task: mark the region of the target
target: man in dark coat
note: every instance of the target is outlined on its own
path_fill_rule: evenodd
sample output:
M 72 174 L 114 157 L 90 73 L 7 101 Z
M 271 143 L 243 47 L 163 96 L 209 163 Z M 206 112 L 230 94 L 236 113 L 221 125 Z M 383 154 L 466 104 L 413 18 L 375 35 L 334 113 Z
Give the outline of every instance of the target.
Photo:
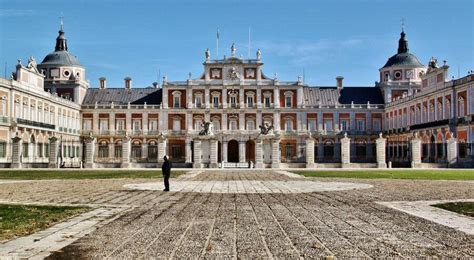
M 171 172 L 171 163 L 167 155 L 165 155 L 164 158 L 164 162 L 162 166 L 162 173 L 164 178 L 164 182 L 165 188 L 163 191 L 169 191 L 169 180 Z

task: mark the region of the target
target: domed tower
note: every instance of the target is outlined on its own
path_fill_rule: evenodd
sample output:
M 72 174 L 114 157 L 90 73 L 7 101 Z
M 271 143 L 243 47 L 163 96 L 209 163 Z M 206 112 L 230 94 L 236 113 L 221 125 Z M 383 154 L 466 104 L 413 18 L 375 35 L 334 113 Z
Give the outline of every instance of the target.
M 63 22 L 61 20 L 61 24 L 54 51 L 46 56 L 40 64 L 38 64 L 38 68 L 45 76 L 45 90 L 49 91 L 65 98 L 70 99 L 77 103 L 81 103 L 89 86 L 89 84 L 85 77 L 85 67 L 81 64 L 76 56 L 69 52 L 68 45 L 64 30 Z
M 420 74 L 426 70 L 425 66 L 423 65 L 415 55 L 409 52 L 408 42 L 403 27 L 399 41 L 397 54 L 396 54 L 389 58 L 385 65 L 380 70 L 380 85 L 384 93 L 385 101 L 387 103 L 399 98 L 412 94 L 420 89 L 421 81 Z

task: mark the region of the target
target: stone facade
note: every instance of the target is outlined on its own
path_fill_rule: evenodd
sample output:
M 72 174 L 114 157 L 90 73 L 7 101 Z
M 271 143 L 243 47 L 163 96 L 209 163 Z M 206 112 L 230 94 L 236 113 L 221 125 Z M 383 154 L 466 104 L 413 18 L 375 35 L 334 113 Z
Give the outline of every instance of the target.
M 182 81 L 171 81 L 164 77 L 162 84 L 156 83 L 146 88 L 133 88 L 131 77 L 124 78 L 124 87 L 110 88 L 105 77 L 99 78 L 99 88 L 90 88 L 85 76 L 86 70 L 70 52 L 61 26 L 54 51 L 38 65 L 31 61 L 28 66 L 18 65 L 17 71 L 11 80 L 0 79 L 0 92 L 4 92 L 5 107 L 1 110 L 4 120 L 0 125 L 4 130 L 5 156 L 0 158 L 6 167 L 22 167 L 30 162 L 30 154 L 22 152 L 23 148 L 38 151 L 39 147 L 29 148 L 38 139 L 48 144 L 48 152 L 39 159 L 34 155 L 32 161 L 44 162 L 44 167 L 159 167 L 165 155 L 169 155 L 175 167 L 243 167 L 266 168 L 375 167 L 384 168 L 391 166 L 423 167 L 428 153 L 434 150 L 437 157 L 444 150 L 444 166 L 453 166 L 472 159 L 473 152 L 469 144 L 473 142 L 474 127 L 472 121 L 473 75 L 454 80 L 448 80 L 448 65 L 439 66 L 432 60 L 427 68 L 409 51 L 405 31 L 401 35 L 398 51 L 380 70 L 380 82 L 368 87 L 348 87 L 343 85 L 343 77 L 336 77 L 336 86 L 310 86 L 304 83 L 301 77 L 294 81 L 281 81 L 277 75 L 270 77 L 263 72 L 262 52 L 258 51 L 255 59 L 238 58 L 234 44 L 231 49 L 231 55 L 222 59 L 212 59 L 207 51 L 201 76 Z M 423 112 L 425 105 L 427 110 L 442 111 L 432 114 Z M 40 116 L 35 115 L 38 110 L 47 111 Z M 436 146 L 425 145 L 434 139 Z

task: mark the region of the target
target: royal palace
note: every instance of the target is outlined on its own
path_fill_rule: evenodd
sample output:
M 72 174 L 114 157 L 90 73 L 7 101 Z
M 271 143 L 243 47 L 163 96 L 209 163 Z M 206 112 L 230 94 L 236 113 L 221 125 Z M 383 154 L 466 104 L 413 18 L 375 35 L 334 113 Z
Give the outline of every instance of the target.
M 254 59 L 238 58 L 236 46 L 232 45 L 229 56 L 213 60 L 208 49 L 205 53 L 202 75 L 182 81 L 171 81 L 164 77 L 162 82 L 139 88 L 134 87 L 130 77 L 125 77 L 123 87 L 109 87 L 105 77 L 99 79 L 97 87 L 92 87 L 86 76 L 87 70 L 69 50 L 64 30 L 61 25 L 54 50 L 39 63 L 32 57 L 26 62 L 19 61 L 10 79 L 0 78 L 0 166 L 15 168 L 47 167 L 51 168 L 70 167 L 99 168 L 158 167 L 162 163 L 164 155 L 169 155 L 175 167 L 214 168 L 350 168 L 425 167 L 474 167 L 474 73 L 455 79 L 450 76 L 447 61 L 439 62 L 434 57 L 424 66 L 409 49 L 406 34 L 402 29 L 397 52 L 379 69 L 380 77 L 374 86 L 345 86 L 342 76 L 337 77 L 334 86 L 308 86 L 300 77 L 295 81 L 281 81 L 277 75 L 268 76 L 263 71 L 262 52 L 258 50 Z

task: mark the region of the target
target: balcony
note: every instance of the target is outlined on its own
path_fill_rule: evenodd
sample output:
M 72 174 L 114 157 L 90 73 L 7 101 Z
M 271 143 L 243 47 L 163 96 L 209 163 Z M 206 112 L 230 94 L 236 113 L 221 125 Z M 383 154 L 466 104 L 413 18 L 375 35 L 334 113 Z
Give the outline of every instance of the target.
M 49 129 L 53 130 L 55 129 L 55 125 L 45 123 L 41 122 L 33 121 L 25 119 L 17 118 L 16 119 L 17 124 L 25 125 L 30 126 L 36 127 Z
M 153 136 L 158 135 L 160 135 L 160 131 L 155 129 L 156 130 L 149 130 L 147 133 L 147 135 Z

